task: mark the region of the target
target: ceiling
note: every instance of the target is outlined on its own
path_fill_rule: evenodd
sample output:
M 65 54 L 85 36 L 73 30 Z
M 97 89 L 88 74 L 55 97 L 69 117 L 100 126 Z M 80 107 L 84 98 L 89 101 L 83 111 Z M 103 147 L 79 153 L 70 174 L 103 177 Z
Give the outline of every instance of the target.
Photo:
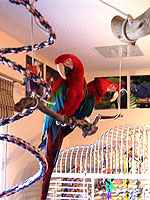
M 111 21 L 113 17 L 120 14 L 120 13 L 104 4 L 98 0 L 38 0 L 34 5 L 35 7 L 51 25 L 56 34 L 56 42 L 50 47 L 40 50 L 40 53 L 53 61 L 58 56 L 64 53 L 71 53 L 79 57 L 83 63 L 86 71 L 108 70 L 117 69 L 119 64 L 118 56 L 114 56 L 114 58 L 107 58 L 100 54 L 95 48 L 118 45 L 127 45 L 122 43 L 116 39 L 111 30 Z M 4 31 L 23 43 L 26 44 L 31 44 L 31 15 L 24 6 L 10 3 L 9 0 L 0 0 L 0 30 Z M 150 50 L 149 52 L 150 37 L 148 36 L 139 39 L 136 43 L 142 52 L 143 56 L 122 57 L 122 65 L 124 69 L 146 68 L 150 66 Z M 104 0 L 108 3 L 127 14 L 131 14 L 135 18 L 142 14 L 150 6 L 150 0 L 140 0 Z M 47 34 L 34 24 L 34 42 L 41 42 L 47 39 Z M 11 48 L 11 41 L 9 46 Z

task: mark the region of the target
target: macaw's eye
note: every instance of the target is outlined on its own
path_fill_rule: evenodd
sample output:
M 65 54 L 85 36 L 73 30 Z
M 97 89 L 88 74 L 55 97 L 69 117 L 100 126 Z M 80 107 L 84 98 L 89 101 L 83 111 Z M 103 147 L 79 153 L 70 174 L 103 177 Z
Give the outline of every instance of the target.
M 112 88 L 115 87 L 112 83 L 111 86 Z
M 71 58 L 68 58 L 67 61 L 70 62 L 71 60 Z

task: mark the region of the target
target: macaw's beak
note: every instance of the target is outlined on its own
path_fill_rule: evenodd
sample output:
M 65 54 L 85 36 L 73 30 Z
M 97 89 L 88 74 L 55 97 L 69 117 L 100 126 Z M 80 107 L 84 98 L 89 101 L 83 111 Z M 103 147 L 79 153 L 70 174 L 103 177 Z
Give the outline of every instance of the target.
M 60 63 L 56 65 L 57 67 L 58 72 L 63 79 L 66 79 L 65 70 L 64 64 Z
M 118 97 L 119 94 L 117 90 L 116 92 L 114 92 L 113 96 L 110 100 L 110 102 L 114 102 Z
M 66 79 L 66 76 L 71 74 L 73 66 L 67 66 L 62 63 L 58 63 L 60 64 L 57 64 L 57 69 L 60 75 L 63 79 Z

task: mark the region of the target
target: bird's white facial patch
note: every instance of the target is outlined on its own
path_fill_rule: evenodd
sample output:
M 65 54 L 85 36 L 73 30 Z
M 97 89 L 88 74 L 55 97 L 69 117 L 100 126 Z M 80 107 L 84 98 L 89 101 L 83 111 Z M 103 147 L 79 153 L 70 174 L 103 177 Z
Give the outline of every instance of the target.
M 71 58 L 69 58 L 65 60 L 63 64 L 71 69 L 73 69 L 73 62 Z
M 116 88 L 114 84 L 110 84 L 108 88 L 107 87 L 107 91 L 111 91 L 112 92 L 116 91 Z
M 118 91 L 116 91 L 110 101 L 110 102 L 114 102 L 118 97 L 119 94 Z
M 65 73 L 64 64 L 60 63 L 56 65 L 57 67 L 58 72 L 63 79 L 66 79 Z

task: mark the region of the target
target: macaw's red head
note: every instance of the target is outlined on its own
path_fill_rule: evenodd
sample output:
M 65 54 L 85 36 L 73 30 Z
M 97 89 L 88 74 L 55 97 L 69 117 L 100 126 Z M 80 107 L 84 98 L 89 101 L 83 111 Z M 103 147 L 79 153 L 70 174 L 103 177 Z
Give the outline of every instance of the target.
M 84 68 L 82 62 L 75 56 L 71 54 L 65 54 L 61 55 L 55 59 L 55 63 L 57 66 L 58 71 L 61 76 L 65 79 L 72 76 L 72 78 L 79 78 L 76 76 L 83 77 L 84 75 Z
M 116 100 L 118 96 L 119 90 L 119 89 L 118 85 L 111 81 L 105 78 L 98 78 L 93 81 L 95 86 L 96 92 L 96 96 L 97 96 L 96 100 L 96 104 L 103 99 L 103 98 L 106 94 L 108 91 L 111 95 L 110 103 L 111 102 L 112 102 Z
M 115 101 L 118 97 L 119 93 L 119 88 L 118 84 L 115 83 L 107 79 L 106 78 L 107 85 L 108 83 L 107 92 L 111 92 L 109 93 L 113 94 L 111 99 L 110 102 L 111 102 Z

